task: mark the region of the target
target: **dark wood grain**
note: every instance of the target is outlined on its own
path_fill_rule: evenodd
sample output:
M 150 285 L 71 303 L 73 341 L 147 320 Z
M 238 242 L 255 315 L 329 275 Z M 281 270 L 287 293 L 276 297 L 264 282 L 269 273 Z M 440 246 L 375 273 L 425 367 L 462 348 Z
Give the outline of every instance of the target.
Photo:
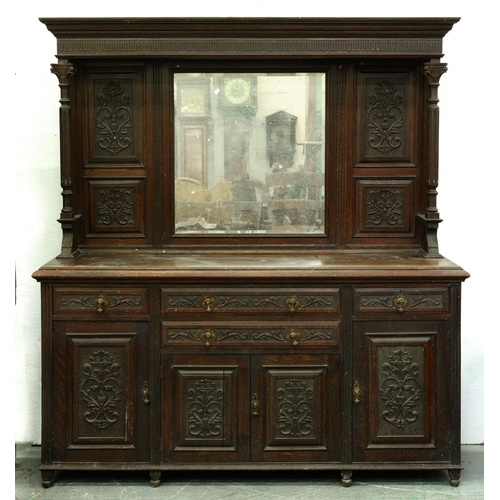
M 52 66 L 61 86 L 61 127 L 62 253 L 32 274 L 42 285 L 42 485 L 49 488 L 56 470 L 140 470 L 150 473 L 151 486 L 160 486 L 162 470 L 338 470 L 343 486 L 350 486 L 358 469 L 448 469 L 452 486 L 460 484 L 460 290 L 469 273 L 439 253 L 436 233 L 441 222 L 437 206 L 438 168 L 438 83 L 447 66 L 440 62 L 443 38 L 459 18 L 242 19 L 238 18 L 42 18 L 57 40 L 57 64 Z M 323 72 L 326 78 L 324 235 L 181 235 L 175 233 L 175 199 L 174 72 Z M 208 114 L 187 118 L 184 126 L 204 130 Z M 203 144 L 198 144 L 197 164 L 206 160 Z

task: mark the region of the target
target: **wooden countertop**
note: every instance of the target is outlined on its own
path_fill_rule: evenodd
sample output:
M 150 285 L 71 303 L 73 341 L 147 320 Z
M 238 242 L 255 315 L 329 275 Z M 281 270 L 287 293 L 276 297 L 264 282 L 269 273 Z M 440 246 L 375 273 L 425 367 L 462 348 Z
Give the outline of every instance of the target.
M 308 279 L 312 278 L 354 280 L 366 278 L 390 279 L 399 278 L 463 281 L 469 277 L 468 273 L 447 258 L 424 258 L 416 252 L 394 251 L 359 252 L 355 251 L 265 251 L 223 250 L 216 252 L 212 251 L 148 251 L 143 249 L 134 251 L 110 251 L 100 250 L 86 251 L 80 256 L 74 259 L 54 259 L 43 266 L 32 275 L 37 280 L 92 278 L 99 279 L 138 279 L 157 280 L 173 278 L 267 278 Z

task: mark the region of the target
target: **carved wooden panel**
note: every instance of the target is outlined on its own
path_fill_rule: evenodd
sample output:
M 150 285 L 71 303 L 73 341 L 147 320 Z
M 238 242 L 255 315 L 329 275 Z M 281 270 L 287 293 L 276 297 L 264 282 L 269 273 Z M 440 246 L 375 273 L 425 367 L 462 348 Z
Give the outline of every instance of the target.
M 77 417 L 76 439 L 80 439 L 98 437 L 101 441 L 103 438 L 123 441 L 126 437 L 126 405 L 123 397 L 128 391 L 125 370 L 133 368 L 134 364 L 130 356 L 130 343 L 118 347 L 107 345 L 104 349 L 96 346 L 78 346 L 77 351 L 74 377 L 75 383 L 74 393 L 81 397 L 75 407 L 75 413 Z
M 142 385 L 148 383 L 147 362 L 147 325 L 143 323 L 103 322 L 54 322 L 54 350 L 58 368 L 54 381 L 54 399 L 66 404 L 55 404 L 54 411 L 58 413 L 58 426 L 54 430 L 54 447 L 56 457 L 77 461 L 89 461 L 87 457 L 92 456 L 91 461 L 109 461 L 118 458 L 128 461 L 147 460 L 149 445 L 149 406 L 141 400 Z
M 321 401 L 321 393 L 324 383 L 321 379 L 325 372 L 320 369 L 309 369 L 307 373 L 298 373 L 294 370 L 288 372 L 270 369 L 269 376 L 273 381 L 271 385 L 271 393 L 269 397 L 269 413 L 274 424 L 271 428 L 273 432 L 268 438 L 271 445 L 281 445 L 285 442 L 291 442 L 295 443 L 299 440 L 309 444 L 322 445 L 321 439 L 322 431 L 322 421 L 320 414 L 322 408 L 317 400 Z
M 217 461 L 248 460 L 249 456 L 249 360 L 248 356 L 177 356 L 164 356 L 163 363 L 162 410 L 164 453 L 164 459 L 182 461 Z
M 238 37 L 200 37 L 196 35 L 196 39 L 184 40 L 169 35 L 158 38 L 146 37 L 142 39 L 131 39 L 123 40 L 117 37 L 102 38 L 97 45 L 93 40 L 81 38 L 75 40 L 69 37 L 59 38 L 57 51 L 60 57 L 68 57 L 89 56 L 120 57 L 125 53 L 133 54 L 137 57 L 169 57 L 187 54 L 199 57 L 218 57 L 225 52 L 234 57 L 263 57 L 276 56 L 280 58 L 286 58 L 299 53 L 304 56 L 318 57 L 355 56 L 360 57 L 401 56 L 406 57 L 411 56 L 440 57 L 442 53 L 442 41 L 433 37 L 420 38 L 412 40 L 389 37 L 376 39 L 371 33 L 369 39 L 361 40 L 354 37 L 335 39 L 330 39 L 320 32 L 317 40 L 299 40 L 291 38 L 273 38 L 245 40 Z M 184 29 L 188 32 L 194 28 L 190 25 Z M 365 25 L 356 32 L 365 32 Z M 245 29 L 249 28 L 245 20 Z M 294 26 L 289 30 L 294 31 Z M 284 33 L 288 30 L 283 28 Z
M 385 345 L 381 344 L 376 346 L 377 365 L 378 417 L 377 435 L 382 437 L 398 435 L 413 436 L 421 437 L 425 434 L 425 377 L 425 343 L 418 345 Z
M 99 315 L 116 314 L 147 314 L 149 305 L 148 302 L 148 290 L 144 288 L 96 288 L 63 288 L 55 287 L 53 290 L 53 310 L 54 314 L 86 314 L 95 313 Z
M 449 314 L 449 290 L 446 288 L 423 288 L 419 289 L 403 288 L 357 288 L 355 291 L 354 307 L 353 309 L 355 314 L 382 314 L 387 315 L 388 313 L 403 314 Z
M 86 142 L 88 148 L 86 161 L 86 165 L 91 167 L 102 166 L 145 166 L 144 148 L 146 139 L 145 129 L 145 74 L 144 67 L 116 67 L 113 72 L 109 67 L 103 68 L 90 68 L 85 72 L 84 79 L 87 92 L 86 97 L 86 105 L 88 126 L 83 133 L 88 134 Z
M 398 235 L 413 236 L 414 226 L 413 208 L 414 204 L 414 179 L 356 179 L 356 230 L 355 237 L 370 236 L 391 236 Z
M 86 211 L 89 215 L 86 221 L 87 237 L 106 237 L 145 238 L 145 212 L 146 208 L 145 191 L 145 178 L 134 179 L 86 179 L 86 186 L 88 206 Z
M 266 313 L 294 315 L 319 314 L 338 314 L 340 310 L 340 292 L 338 288 L 326 289 L 291 289 L 287 291 L 277 289 L 259 290 L 227 288 L 223 290 L 213 289 L 207 289 L 201 293 L 199 289 L 184 289 L 162 289 L 162 311 L 166 313 L 187 312 L 207 312 L 221 314 L 245 313 L 250 314 L 262 314 Z
M 250 322 L 233 321 L 229 323 L 213 323 L 205 321 L 174 322 L 164 321 L 162 325 L 162 347 L 190 347 L 199 348 L 204 346 L 210 348 L 228 347 L 229 348 L 250 346 L 275 347 L 313 348 L 318 347 L 338 347 L 340 338 L 340 321 L 321 322 L 317 321 L 301 322 L 254 321 Z
M 339 399 L 339 374 L 338 357 L 323 355 L 297 355 L 293 357 L 281 356 L 257 356 L 252 358 L 253 400 L 259 404 L 252 414 L 252 460 L 273 461 L 338 460 L 339 436 L 338 418 L 340 414 Z
M 380 70 L 372 72 L 368 69 L 358 70 L 357 76 L 356 151 L 355 164 L 367 166 L 367 164 L 379 165 L 402 164 L 408 166 L 415 165 L 416 113 L 417 95 L 416 90 L 415 75 L 413 71 L 404 72 L 391 72 Z
M 447 393 L 447 373 L 438 373 L 437 359 L 442 348 L 445 334 L 439 323 L 428 322 L 416 323 L 380 323 L 355 323 L 355 342 L 356 356 L 353 380 L 359 384 L 358 402 L 353 401 L 355 435 L 354 452 L 356 461 L 422 460 L 445 459 L 441 454 L 447 445 L 445 433 L 441 432 L 446 423 Z
M 94 96 L 94 156 L 119 156 L 123 155 L 134 156 L 134 143 L 133 139 L 134 133 L 133 79 L 120 79 L 113 76 L 112 78 L 94 80 L 93 92 Z

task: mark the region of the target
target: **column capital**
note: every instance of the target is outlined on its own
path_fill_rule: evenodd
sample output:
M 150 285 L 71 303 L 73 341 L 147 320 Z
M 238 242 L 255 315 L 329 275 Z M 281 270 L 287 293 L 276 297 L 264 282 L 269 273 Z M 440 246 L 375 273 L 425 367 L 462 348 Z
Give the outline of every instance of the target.
M 72 77 L 77 71 L 71 63 L 55 63 L 51 65 L 51 73 L 55 74 L 58 79 L 60 84 L 68 84 Z
M 429 85 L 435 85 L 439 84 L 439 81 L 442 75 L 447 72 L 448 66 L 447 68 L 447 63 L 430 62 L 425 64 L 424 63 L 423 72 L 427 77 Z

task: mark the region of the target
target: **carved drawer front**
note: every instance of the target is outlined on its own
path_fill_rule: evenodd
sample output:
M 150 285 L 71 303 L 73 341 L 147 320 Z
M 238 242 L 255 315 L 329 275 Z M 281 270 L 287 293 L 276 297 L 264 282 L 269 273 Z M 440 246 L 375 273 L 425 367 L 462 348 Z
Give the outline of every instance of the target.
M 335 347 L 339 345 L 340 335 L 340 322 L 296 322 L 290 323 L 268 322 L 246 322 L 216 323 L 212 324 L 198 321 L 190 322 L 162 322 L 162 347 L 194 348 L 239 347 L 260 346 L 286 348 L 288 347 L 295 348 Z
M 106 288 L 101 289 L 89 288 L 69 289 L 56 287 L 53 291 L 53 308 L 54 314 L 95 314 L 99 315 L 124 314 L 148 314 L 148 290 L 145 288 Z
M 400 314 L 449 314 L 449 292 L 447 288 L 417 288 L 413 289 L 407 288 L 359 288 L 355 290 L 354 309 L 355 314 L 389 313 Z
M 263 314 L 267 313 L 291 315 L 320 314 L 340 314 L 340 289 L 318 289 L 296 290 L 292 288 L 286 290 L 266 289 L 251 290 L 245 289 L 174 289 L 162 288 L 162 313 L 201 312 L 223 314 Z

